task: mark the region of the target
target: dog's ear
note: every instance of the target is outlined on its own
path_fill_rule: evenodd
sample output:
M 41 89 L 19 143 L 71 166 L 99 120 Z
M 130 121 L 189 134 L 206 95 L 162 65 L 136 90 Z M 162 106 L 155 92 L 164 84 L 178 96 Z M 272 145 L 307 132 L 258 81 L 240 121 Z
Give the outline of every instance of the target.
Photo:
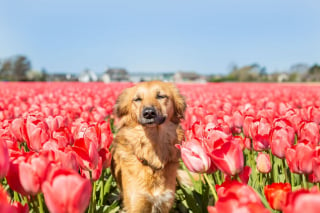
M 130 88 L 125 88 L 118 97 L 114 106 L 113 113 L 119 118 L 120 118 L 128 114 L 129 112 L 129 106 L 131 102 L 130 97 Z
M 182 96 L 178 89 L 175 85 L 171 84 L 172 98 L 172 99 L 174 106 L 174 111 L 173 118 L 170 120 L 174 123 L 178 124 L 181 121 L 179 120 L 184 118 L 184 114 L 187 106 L 186 103 L 184 96 Z

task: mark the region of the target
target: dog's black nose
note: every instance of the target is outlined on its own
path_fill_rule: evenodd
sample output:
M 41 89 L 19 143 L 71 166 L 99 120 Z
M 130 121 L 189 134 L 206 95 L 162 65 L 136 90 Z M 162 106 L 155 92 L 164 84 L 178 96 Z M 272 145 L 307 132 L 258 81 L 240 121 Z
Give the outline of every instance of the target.
M 144 107 L 142 114 L 144 118 L 149 119 L 155 118 L 157 114 L 156 115 L 156 111 L 154 107 L 146 107 L 145 109 Z

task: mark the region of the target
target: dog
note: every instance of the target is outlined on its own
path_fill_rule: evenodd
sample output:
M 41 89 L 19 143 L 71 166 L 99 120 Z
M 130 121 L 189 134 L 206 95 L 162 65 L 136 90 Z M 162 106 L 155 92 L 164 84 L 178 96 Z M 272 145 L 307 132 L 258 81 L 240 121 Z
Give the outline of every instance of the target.
M 174 202 L 177 171 L 179 164 L 180 153 L 174 144 L 179 144 L 184 138 L 184 132 L 182 128 L 179 124 L 180 120 L 184 118 L 184 113 L 186 109 L 186 104 L 185 99 L 174 84 L 166 82 L 156 81 L 142 82 L 124 90 L 117 99 L 114 109 L 114 113 L 118 120 L 118 131 L 115 137 L 111 151 L 112 155 L 111 170 L 114 177 L 121 192 L 121 196 L 123 203 L 123 211 L 130 213 L 138 213 L 142 212 L 149 213 L 165 213 L 170 211 Z

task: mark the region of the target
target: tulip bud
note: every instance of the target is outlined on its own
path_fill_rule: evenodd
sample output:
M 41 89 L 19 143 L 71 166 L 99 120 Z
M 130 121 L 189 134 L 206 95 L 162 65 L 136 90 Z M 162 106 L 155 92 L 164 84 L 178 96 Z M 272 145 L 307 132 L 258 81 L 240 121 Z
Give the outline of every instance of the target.
M 261 152 L 259 152 L 257 158 L 256 157 L 256 162 L 257 170 L 261 173 L 269 173 L 271 171 L 271 167 L 270 156 L 268 154 Z

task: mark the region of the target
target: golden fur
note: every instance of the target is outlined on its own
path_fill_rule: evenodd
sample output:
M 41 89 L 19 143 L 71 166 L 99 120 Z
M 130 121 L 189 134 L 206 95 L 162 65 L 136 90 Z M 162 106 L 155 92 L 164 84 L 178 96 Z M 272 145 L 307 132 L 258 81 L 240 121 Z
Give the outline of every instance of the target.
M 184 133 L 179 124 L 181 118 L 183 118 L 186 107 L 185 101 L 177 89 L 173 84 L 159 81 L 153 81 L 140 83 L 123 91 L 118 98 L 114 109 L 115 114 L 118 118 L 118 131 L 115 138 L 112 149 L 113 158 L 111 167 L 112 171 L 122 195 L 124 211 L 131 213 L 150 212 L 169 212 L 174 201 L 177 171 L 179 164 L 179 159 L 180 155 L 179 150 L 174 146 L 183 140 Z

